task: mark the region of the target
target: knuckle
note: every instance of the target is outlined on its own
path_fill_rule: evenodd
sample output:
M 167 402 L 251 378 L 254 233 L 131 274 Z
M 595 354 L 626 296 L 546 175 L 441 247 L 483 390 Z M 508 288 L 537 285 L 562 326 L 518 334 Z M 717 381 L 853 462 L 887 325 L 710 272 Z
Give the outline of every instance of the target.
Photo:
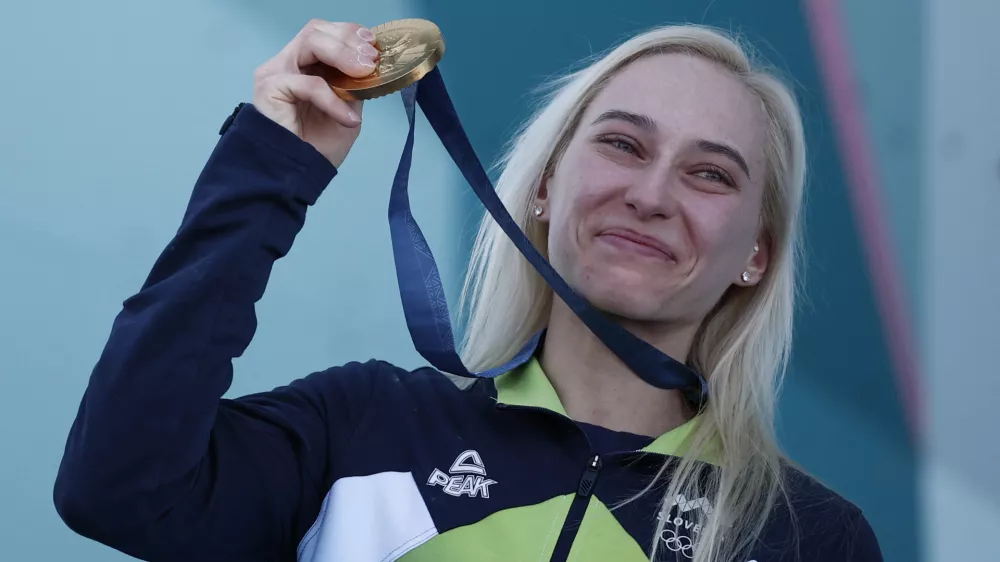
M 321 56 L 326 59 L 339 60 L 347 53 L 348 47 L 340 40 L 326 34 L 321 36 L 317 36 L 311 44 L 311 46 L 316 54 Z
M 315 50 L 319 49 L 328 42 L 328 34 L 318 27 L 308 27 L 299 39 L 299 49 L 310 49 Z
M 349 54 L 354 51 L 344 43 L 340 41 L 331 41 L 329 47 L 330 54 L 333 56 L 340 57 Z
M 316 76 L 311 76 L 307 83 L 307 87 L 315 92 L 318 96 L 324 96 L 333 95 L 333 91 L 323 78 Z
M 255 83 L 260 83 L 266 80 L 270 76 L 271 72 L 269 65 L 265 63 L 254 70 L 253 76 Z
M 268 81 L 274 74 L 274 72 L 270 66 L 265 64 L 259 67 L 255 70 L 253 75 L 255 83 L 260 84 Z
M 259 78 L 259 79 L 255 81 L 255 86 L 254 88 L 256 92 L 267 92 L 276 89 L 276 84 L 280 79 L 280 75 L 269 74 Z
M 299 88 L 303 91 L 314 92 L 317 88 L 317 77 L 309 75 L 300 75 L 296 77 L 296 81 Z
M 303 30 L 307 33 L 312 33 L 320 30 L 324 27 L 326 23 L 323 19 L 313 18 L 304 26 Z

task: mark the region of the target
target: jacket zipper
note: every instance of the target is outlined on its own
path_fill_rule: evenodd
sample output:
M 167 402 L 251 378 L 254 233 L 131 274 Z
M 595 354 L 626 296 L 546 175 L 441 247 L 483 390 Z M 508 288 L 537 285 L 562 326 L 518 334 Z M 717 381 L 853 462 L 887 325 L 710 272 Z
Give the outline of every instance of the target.
M 586 512 L 590 497 L 594 488 L 602 466 L 602 458 L 598 455 L 594 455 L 589 460 L 579 483 L 577 492 L 569 509 L 552 554 L 551 562 L 565 562 L 568 558 L 569 554 Z
M 590 496 L 593 492 L 600 471 L 603 465 L 603 461 L 600 455 L 595 454 L 588 458 L 587 466 L 579 483 L 577 491 L 560 532 L 550 562 L 566 562 L 574 541 L 584 517 Z M 587 434 L 571 419 L 548 409 L 535 406 L 518 406 L 501 403 L 497 403 L 498 408 L 537 412 L 572 424 L 582 436 L 587 445 L 589 451 L 593 451 L 593 447 Z M 651 453 L 641 450 L 630 452 L 663 457 L 658 453 Z M 628 452 L 614 452 L 607 456 L 617 456 Z

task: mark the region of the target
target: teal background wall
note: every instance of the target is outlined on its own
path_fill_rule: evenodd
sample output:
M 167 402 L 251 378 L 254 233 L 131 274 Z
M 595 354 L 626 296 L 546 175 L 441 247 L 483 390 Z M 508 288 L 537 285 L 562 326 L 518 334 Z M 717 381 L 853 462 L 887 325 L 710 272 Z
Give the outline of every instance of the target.
M 922 270 L 926 265 L 927 254 L 922 244 L 927 194 L 919 164 L 926 125 L 924 112 L 927 95 L 924 87 L 927 75 L 926 60 L 918 55 L 926 49 L 928 34 L 925 28 L 925 2 L 921 0 L 841 0 L 840 9 L 845 21 L 846 42 L 854 68 L 865 121 L 877 169 L 882 205 L 898 268 L 903 297 L 914 321 L 922 323 L 919 303 L 924 292 Z M 892 29 L 891 37 L 887 37 L 886 29 Z
M 13 85 L 0 90 L 0 213 L 0 452 L 0 560 L 107 562 L 127 558 L 72 534 L 58 519 L 51 503 L 51 488 L 64 440 L 88 376 L 122 300 L 135 291 L 178 223 L 193 182 L 217 138 L 217 128 L 236 103 L 250 98 L 253 68 L 275 53 L 311 17 L 375 24 L 402 17 L 429 17 L 440 24 L 449 46 L 441 69 L 471 138 L 483 161 L 490 162 L 530 107 L 530 92 L 539 82 L 636 31 L 665 22 L 700 22 L 738 30 L 797 83 L 806 114 L 812 165 L 808 215 L 808 291 L 797 326 L 798 343 L 781 410 L 781 437 L 794 459 L 867 511 L 889 561 L 919 561 L 916 494 L 916 460 L 908 439 L 836 148 L 833 128 L 800 3 L 788 0 L 760 4 L 733 0 L 619 3 L 613 6 L 589 0 L 512 1 L 491 4 L 437 0 L 382 0 L 333 6 L 316 0 L 277 2 L 242 0 L 75 3 L 54 1 L 0 5 L 0 44 Z M 366 104 L 364 133 L 345 168 L 314 210 L 292 253 L 279 264 L 259 309 L 260 329 L 248 353 L 239 361 L 232 395 L 265 389 L 329 365 L 376 356 L 407 365 L 419 364 L 406 333 L 396 291 L 385 214 L 388 188 L 403 139 L 405 119 L 396 97 Z M 428 128 L 421 121 L 413 177 L 414 206 L 453 294 L 479 207 Z M 891 98 L 870 96 L 881 157 L 897 158 L 893 197 L 903 197 L 909 153 L 900 154 L 892 124 L 908 115 L 906 106 L 887 113 Z M 904 216 L 896 237 L 909 236 L 905 206 L 892 206 Z M 853 2 L 849 17 L 869 18 L 860 2 Z M 917 251 L 903 252 L 906 268 L 917 268 Z M 856 32 L 875 43 L 871 27 Z M 918 79 L 904 68 L 896 79 Z M 884 92 L 877 77 L 871 91 Z M 860 70 L 877 75 L 877 64 Z

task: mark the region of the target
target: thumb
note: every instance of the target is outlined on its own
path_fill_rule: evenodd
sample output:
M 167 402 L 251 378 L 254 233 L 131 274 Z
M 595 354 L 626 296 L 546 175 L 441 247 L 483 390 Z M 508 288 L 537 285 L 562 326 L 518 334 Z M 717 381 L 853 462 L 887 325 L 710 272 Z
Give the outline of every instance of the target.
M 360 118 L 363 114 L 363 101 L 361 100 L 348 101 L 349 106 Z

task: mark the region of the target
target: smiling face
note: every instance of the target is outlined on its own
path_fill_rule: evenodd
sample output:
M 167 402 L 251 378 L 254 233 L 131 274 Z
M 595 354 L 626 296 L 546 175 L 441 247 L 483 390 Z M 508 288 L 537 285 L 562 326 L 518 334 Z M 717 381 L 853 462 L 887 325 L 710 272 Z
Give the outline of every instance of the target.
M 731 285 L 749 285 L 758 282 L 767 264 L 766 240 L 759 232 L 765 173 L 766 123 L 759 100 L 732 73 L 710 61 L 685 54 L 660 54 L 639 59 L 618 73 L 589 104 L 554 170 L 539 189 L 538 203 L 544 210 L 540 219 L 549 223 L 548 252 L 551 263 L 575 289 L 601 310 L 636 321 L 700 323 Z M 740 278 L 744 271 L 750 273 L 749 283 Z

